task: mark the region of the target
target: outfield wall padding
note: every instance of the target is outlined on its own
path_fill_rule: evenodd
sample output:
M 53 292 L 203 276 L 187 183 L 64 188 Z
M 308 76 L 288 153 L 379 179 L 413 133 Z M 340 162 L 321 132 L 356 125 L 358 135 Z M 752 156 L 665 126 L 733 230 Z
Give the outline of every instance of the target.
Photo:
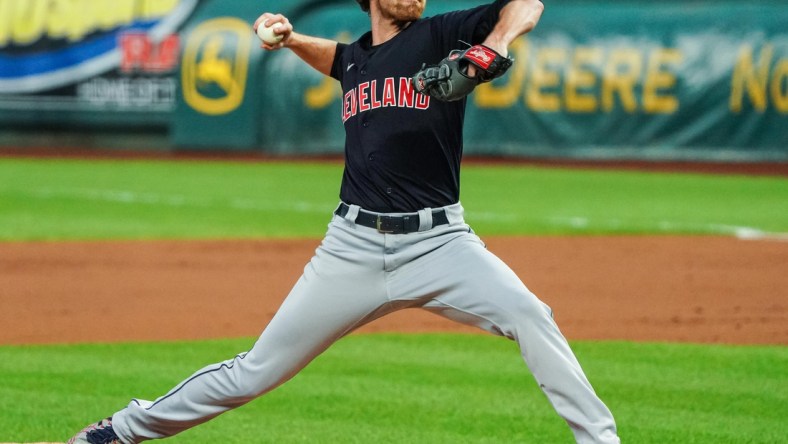
M 567 0 L 547 3 L 539 28 L 510 46 L 515 65 L 505 77 L 480 87 L 469 99 L 465 153 L 478 155 L 576 158 L 753 161 L 788 161 L 788 10 L 784 2 L 684 1 Z M 342 153 L 343 148 L 342 95 L 336 82 L 319 76 L 289 51 L 265 53 L 251 30 L 252 21 L 265 9 L 286 13 L 300 32 L 351 42 L 370 26 L 354 0 L 293 1 L 253 0 L 118 0 L 113 8 L 97 7 L 89 13 L 68 8 L 76 2 L 46 2 L 42 0 L 5 0 L 0 5 L 0 128 L 62 129 L 155 128 L 167 130 L 173 147 L 262 151 L 286 155 Z M 476 6 L 481 2 L 465 0 L 430 0 L 426 15 Z

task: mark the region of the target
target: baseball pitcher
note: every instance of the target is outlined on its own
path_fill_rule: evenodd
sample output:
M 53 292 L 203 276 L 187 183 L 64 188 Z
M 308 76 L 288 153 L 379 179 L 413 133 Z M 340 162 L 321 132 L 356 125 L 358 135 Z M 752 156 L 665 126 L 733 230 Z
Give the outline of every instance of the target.
M 460 195 L 460 167 L 463 149 L 463 123 L 467 97 L 477 85 L 503 75 L 512 64 L 507 48 L 511 42 L 535 28 L 544 8 L 539 0 L 499 0 L 476 8 L 422 18 L 426 0 L 356 0 L 370 18 L 371 30 L 350 45 L 300 34 L 283 15 L 264 13 L 254 23 L 255 30 L 266 39 L 261 48 L 271 51 L 287 48 L 321 73 L 340 82 L 344 95 L 336 116 L 346 130 L 345 166 L 337 205 L 323 241 L 296 284 L 250 351 L 201 369 L 155 401 L 134 399 L 123 409 L 79 432 L 69 443 L 133 443 L 172 436 L 255 399 L 287 381 L 334 342 L 363 325 L 396 310 L 415 307 L 517 341 L 523 359 L 557 413 L 564 418 L 579 443 L 620 443 L 612 414 L 596 394 L 552 317 L 552 310 L 531 293 L 510 268 L 490 252 L 464 221 Z M 528 427 L 528 418 L 522 418 L 522 427 Z

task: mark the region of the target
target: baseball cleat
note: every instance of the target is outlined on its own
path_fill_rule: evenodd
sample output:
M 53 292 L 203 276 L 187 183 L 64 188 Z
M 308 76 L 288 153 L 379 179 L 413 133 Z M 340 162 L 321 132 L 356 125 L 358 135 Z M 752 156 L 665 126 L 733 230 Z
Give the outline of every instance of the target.
M 86 427 L 69 440 L 66 444 L 121 444 L 121 442 L 113 430 L 112 425 L 112 418 L 110 417 L 90 425 Z

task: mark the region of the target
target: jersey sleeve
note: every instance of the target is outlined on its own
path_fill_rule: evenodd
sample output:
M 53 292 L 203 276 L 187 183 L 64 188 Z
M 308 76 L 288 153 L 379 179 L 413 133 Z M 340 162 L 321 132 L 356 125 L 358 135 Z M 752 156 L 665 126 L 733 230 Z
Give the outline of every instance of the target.
M 467 47 L 463 42 L 473 45 L 482 43 L 492 31 L 498 21 L 500 11 L 512 0 L 497 0 L 492 3 L 467 10 L 452 12 L 434 17 L 434 24 L 433 34 L 435 41 L 440 42 L 442 52 L 446 53 L 454 49 L 462 49 Z
M 348 46 L 348 44 L 338 43 L 336 47 L 335 57 L 334 58 L 330 74 L 331 77 L 340 81 L 342 81 L 342 77 L 345 71 L 341 68 L 342 64 L 342 57 L 345 50 Z

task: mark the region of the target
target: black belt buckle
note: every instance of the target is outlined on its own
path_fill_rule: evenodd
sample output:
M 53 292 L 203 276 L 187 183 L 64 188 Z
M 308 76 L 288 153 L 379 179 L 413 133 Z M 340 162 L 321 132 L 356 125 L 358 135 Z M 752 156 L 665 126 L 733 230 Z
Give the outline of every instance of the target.
M 396 224 L 394 223 L 395 219 L 394 217 L 383 215 L 377 215 L 376 222 L 376 228 L 378 232 L 385 234 L 392 234 L 396 233 Z

